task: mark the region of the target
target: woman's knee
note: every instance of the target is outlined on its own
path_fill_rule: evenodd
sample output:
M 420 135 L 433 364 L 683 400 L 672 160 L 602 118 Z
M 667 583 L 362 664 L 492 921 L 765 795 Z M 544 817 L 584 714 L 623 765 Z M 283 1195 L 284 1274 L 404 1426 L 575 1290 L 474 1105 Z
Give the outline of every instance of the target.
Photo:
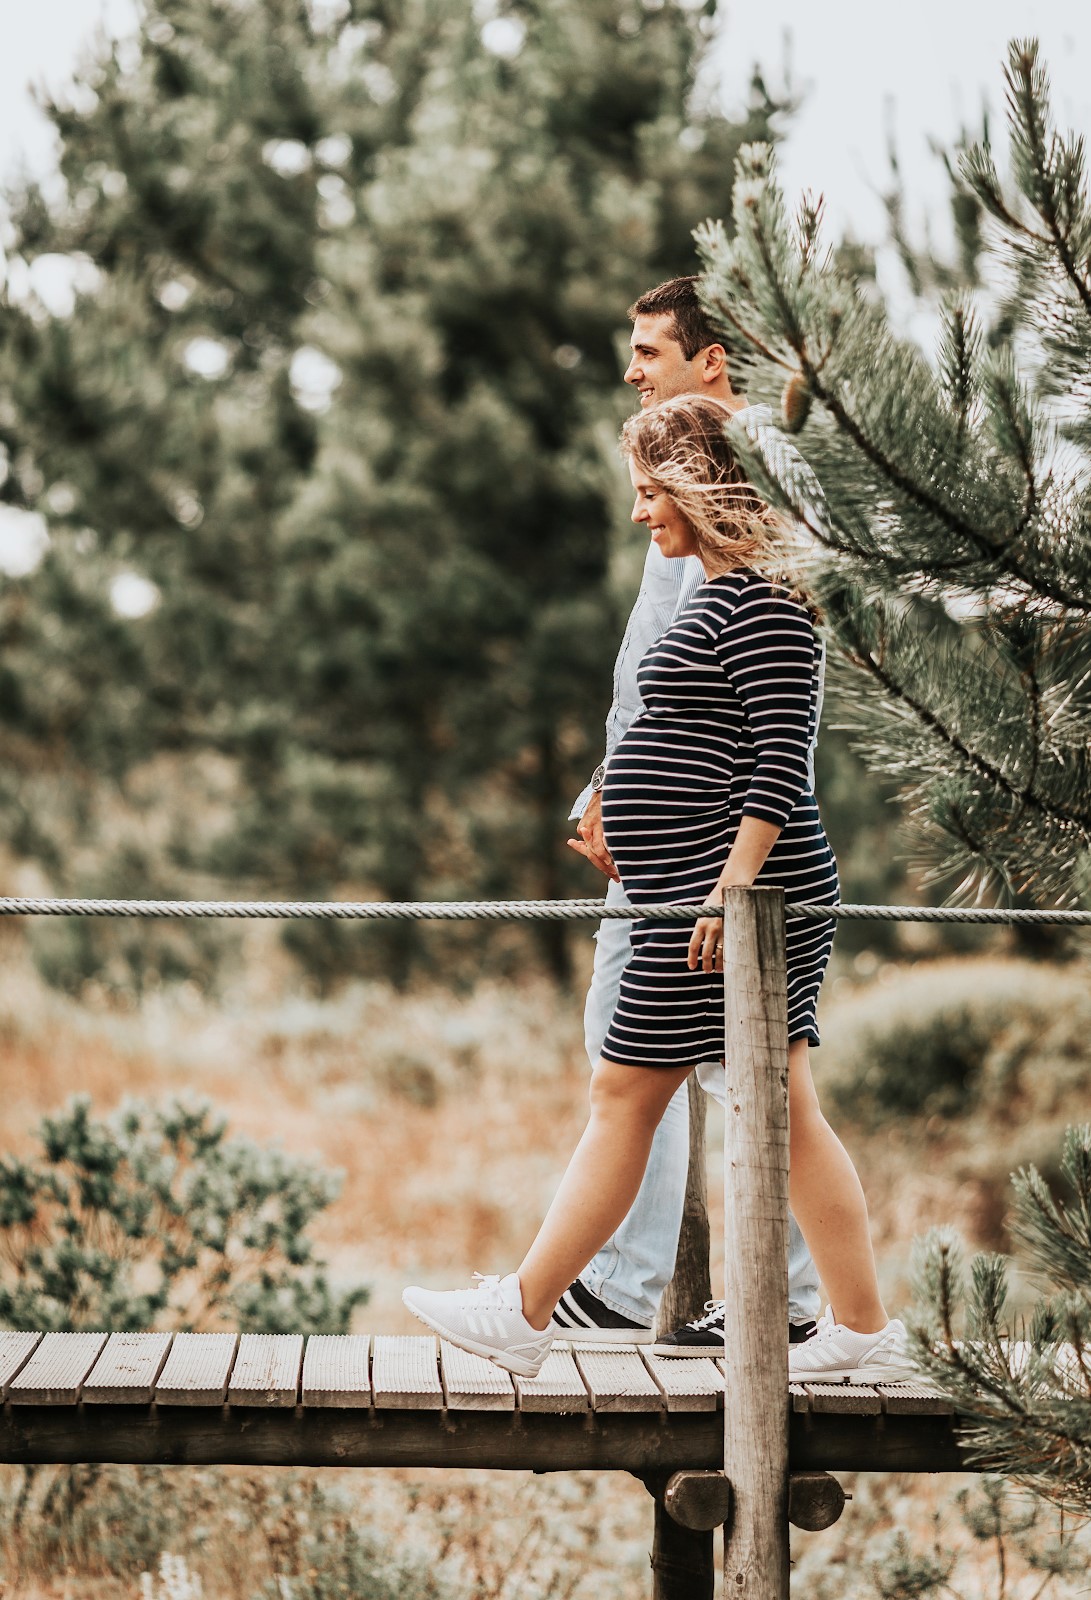
M 592 1116 L 658 1124 L 676 1087 L 675 1074 L 653 1069 L 626 1066 L 601 1058 L 592 1076 L 589 1090 Z
M 600 1057 L 590 1080 L 589 1095 L 592 1111 L 604 1113 L 618 1107 L 628 1106 L 634 1103 L 639 1085 L 637 1078 L 639 1069 L 625 1067 Z

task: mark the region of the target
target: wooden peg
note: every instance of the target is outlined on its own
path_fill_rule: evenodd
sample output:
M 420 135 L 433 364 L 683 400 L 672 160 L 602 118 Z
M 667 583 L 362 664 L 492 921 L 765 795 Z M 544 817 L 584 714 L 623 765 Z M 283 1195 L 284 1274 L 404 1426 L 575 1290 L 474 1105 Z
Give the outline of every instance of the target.
M 694 1530 L 709 1531 L 725 1525 L 730 1519 L 732 1500 L 731 1483 L 723 1473 L 712 1470 L 684 1470 L 673 1473 L 667 1482 L 664 1494 L 664 1504 L 671 1517 L 683 1527 Z
M 840 1518 L 849 1497 L 838 1480 L 828 1473 L 818 1471 L 791 1474 L 789 1484 L 788 1518 L 791 1525 L 806 1531 L 820 1531 L 833 1525 Z

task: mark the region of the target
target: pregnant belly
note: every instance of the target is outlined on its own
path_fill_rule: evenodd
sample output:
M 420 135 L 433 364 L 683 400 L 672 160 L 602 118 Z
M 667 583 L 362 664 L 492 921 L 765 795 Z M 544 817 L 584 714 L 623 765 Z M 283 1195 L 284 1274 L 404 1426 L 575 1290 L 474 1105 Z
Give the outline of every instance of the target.
M 727 792 L 722 787 L 697 797 L 690 789 L 686 796 L 626 792 L 622 787 L 603 806 L 604 835 L 627 893 L 634 904 L 701 899 L 714 884 L 729 854 L 737 828 Z

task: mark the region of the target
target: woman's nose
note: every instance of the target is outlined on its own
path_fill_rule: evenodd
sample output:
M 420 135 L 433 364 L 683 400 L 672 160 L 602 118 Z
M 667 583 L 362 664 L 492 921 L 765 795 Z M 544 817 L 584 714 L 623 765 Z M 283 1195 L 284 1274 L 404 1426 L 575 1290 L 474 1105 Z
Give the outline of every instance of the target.
M 650 514 L 647 506 L 638 498 L 634 503 L 633 509 L 631 515 L 631 520 L 638 524 L 648 520 Z

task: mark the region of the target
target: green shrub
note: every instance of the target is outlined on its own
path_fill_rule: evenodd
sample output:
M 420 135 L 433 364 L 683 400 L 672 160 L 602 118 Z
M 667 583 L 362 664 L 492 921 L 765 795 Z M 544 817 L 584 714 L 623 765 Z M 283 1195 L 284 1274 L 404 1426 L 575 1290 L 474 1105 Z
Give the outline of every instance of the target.
M 82 1578 L 121 1580 L 124 1594 L 148 1600 L 181 1600 L 181 1596 L 233 1596 L 240 1600 L 442 1600 L 453 1600 L 428 1571 L 395 1555 L 383 1535 L 359 1532 L 367 1505 L 337 1486 L 321 1486 L 312 1475 L 264 1472 L 248 1476 L 222 1470 L 83 1466 L 69 1469 L 35 1468 L 0 1470 L 0 1593 L 25 1593 L 77 1572 Z M 114 1586 L 93 1591 L 116 1594 Z
M 81 1096 L 39 1125 L 40 1157 L 0 1156 L 0 1325 L 18 1328 L 205 1328 L 221 1323 L 253 1332 L 346 1332 L 355 1306 L 368 1298 L 361 1286 L 339 1291 L 330 1284 L 307 1230 L 340 1189 L 340 1176 L 246 1139 L 226 1137 L 226 1125 L 207 1104 L 129 1102 L 110 1118 L 94 1119 L 89 1100 Z
M 442 1600 L 443 1592 L 427 1569 L 399 1561 L 371 1536 L 359 1533 L 358 1511 L 339 1495 L 329 1493 L 312 1482 L 281 1495 L 279 1517 L 267 1538 L 274 1570 L 252 1600 L 340 1600 L 348 1595 L 353 1600 Z
M 1091 993 L 1082 967 L 1051 969 L 1037 963 L 1002 960 L 977 960 L 918 965 L 898 970 L 844 1001 L 835 1001 L 823 1015 L 820 1076 L 825 1097 L 840 1114 L 873 1125 L 893 1116 L 957 1116 L 982 1106 L 997 1113 L 1048 1114 L 1091 1081 Z

